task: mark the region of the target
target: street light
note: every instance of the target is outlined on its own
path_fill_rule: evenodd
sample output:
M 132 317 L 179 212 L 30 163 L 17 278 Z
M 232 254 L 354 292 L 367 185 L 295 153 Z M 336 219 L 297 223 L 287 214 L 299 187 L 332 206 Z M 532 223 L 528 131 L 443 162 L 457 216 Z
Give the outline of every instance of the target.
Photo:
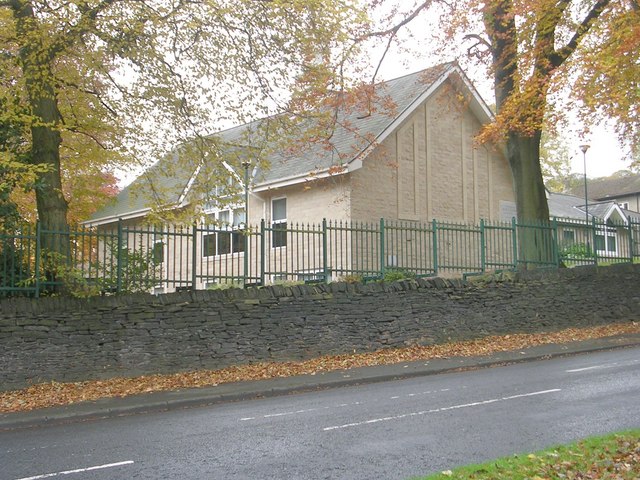
M 588 199 L 587 180 L 586 157 L 586 153 L 591 146 L 588 144 L 583 144 L 579 146 L 579 147 L 583 154 L 584 172 L 584 187 L 585 209 L 585 215 L 586 225 L 589 226 L 588 205 Z
M 244 284 L 246 288 L 249 268 L 249 248 L 250 248 L 248 235 L 249 207 L 249 169 L 251 165 L 251 160 L 244 160 L 241 165 L 244 169 L 244 188 L 245 224 L 243 233 L 244 237 Z
M 248 214 L 249 206 L 248 202 L 249 198 L 249 169 L 251 165 L 251 160 L 245 160 L 241 164 L 244 169 L 244 195 L 245 217 L 245 225 L 248 221 Z
M 589 225 L 588 202 L 587 178 L 586 159 L 586 153 L 590 147 L 590 145 L 585 143 L 579 146 L 579 147 L 583 154 L 584 172 L 584 186 L 585 208 L 585 226 L 587 230 L 587 243 L 586 241 L 587 252 L 590 252 L 590 244 L 589 231 L 590 233 Z

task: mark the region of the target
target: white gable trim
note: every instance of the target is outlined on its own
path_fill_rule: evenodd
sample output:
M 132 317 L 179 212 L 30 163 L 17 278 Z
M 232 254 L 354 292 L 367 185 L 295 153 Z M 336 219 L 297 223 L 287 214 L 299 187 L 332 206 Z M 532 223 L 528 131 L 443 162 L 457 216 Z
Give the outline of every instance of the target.
M 604 216 L 603 219 L 605 223 L 607 222 L 614 212 L 617 212 L 619 216 L 623 219 L 625 225 L 628 225 L 629 221 L 627 217 L 621 209 L 616 203 L 613 203 L 607 212 Z
M 188 181 L 181 194 L 179 198 L 177 203 L 180 208 L 185 205 L 185 201 L 188 194 L 192 186 L 195 182 L 198 175 L 202 167 L 201 163 L 196 168 L 194 172 Z
M 255 192 L 261 192 L 273 189 L 281 188 L 315 180 L 344 175 L 362 167 L 362 161 L 358 160 L 344 165 L 342 171 L 331 172 L 327 169 L 319 170 L 299 175 L 287 177 L 269 182 L 264 182 L 257 185 L 251 190 Z
M 399 128 L 402 123 L 410 117 L 419 106 L 435 93 L 436 90 L 441 87 L 452 74 L 457 73 L 460 79 L 468 89 L 472 96 L 470 107 L 473 113 L 478 116 L 482 123 L 487 123 L 494 120 L 494 115 L 461 69 L 456 63 L 447 68 L 440 77 L 436 80 L 402 112 L 378 135 L 375 142 L 364 149 L 351 160 L 350 163 L 358 160 L 361 166 L 362 159 L 366 158 L 376 146 L 380 144 L 395 131 Z

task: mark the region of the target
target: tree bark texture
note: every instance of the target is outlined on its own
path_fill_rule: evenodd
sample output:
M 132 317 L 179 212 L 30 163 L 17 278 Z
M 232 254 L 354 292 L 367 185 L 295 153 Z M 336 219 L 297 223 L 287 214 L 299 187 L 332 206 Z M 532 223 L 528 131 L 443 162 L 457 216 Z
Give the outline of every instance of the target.
M 17 37 L 20 43 L 19 55 L 31 118 L 31 151 L 30 160 L 33 164 L 46 167 L 38 175 L 35 187 L 36 202 L 41 234 L 40 239 L 42 271 L 49 285 L 45 288 L 50 291 L 64 291 L 63 279 L 60 273 L 67 269 L 69 260 L 70 246 L 67 218 L 68 204 L 63 194 L 61 175 L 60 148 L 62 141 L 60 130 L 62 119 L 58 108 L 53 69 L 56 56 L 56 48 L 48 37 L 42 35 L 31 4 L 27 1 L 14 0 L 12 9 L 16 22 Z
M 31 160 L 33 164 L 47 166 L 46 171 L 39 173 L 35 190 L 38 215 L 43 230 L 67 230 L 67 213 L 68 205 L 62 190 L 60 152 L 62 140 L 59 128 L 62 121 L 57 104 L 53 71 L 55 52 L 54 47 L 46 44 L 37 31 L 37 24 L 32 7 L 28 2 L 15 2 L 13 6 L 18 36 L 21 42 L 20 59 L 27 93 L 29 108 L 32 117 L 31 134 L 32 145 Z

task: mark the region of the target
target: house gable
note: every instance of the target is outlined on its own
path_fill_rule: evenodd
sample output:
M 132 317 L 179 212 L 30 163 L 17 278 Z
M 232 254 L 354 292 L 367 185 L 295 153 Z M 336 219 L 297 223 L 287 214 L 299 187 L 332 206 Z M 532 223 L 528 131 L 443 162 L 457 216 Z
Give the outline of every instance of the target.
M 395 169 L 395 199 L 385 203 L 398 205 L 390 218 L 427 219 L 437 215 L 467 220 L 496 217 L 498 199 L 512 198 L 510 182 L 494 182 L 496 172 L 502 177 L 504 172 L 502 157 L 484 147 L 475 148 L 471 139 L 482 123 L 491 120 L 491 113 L 457 64 L 448 63 L 377 85 L 375 98 L 380 104 L 366 116 L 356 110 L 344 113 L 332 137 L 332 150 L 314 146 L 302 154 L 275 152 L 270 155 L 268 170 L 259 170 L 253 175 L 252 192 L 258 205 L 276 191 L 297 185 L 306 190 L 311 183 L 326 179 L 325 185 L 353 183 L 347 178 L 362 169 L 363 165 L 383 162 L 385 156 Z M 147 181 L 152 192 L 154 179 L 173 188 L 162 205 L 180 208 L 192 200 L 192 189 L 199 184 L 199 167 L 182 167 L 176 176 L 166 172 L 173 172 L 172 159 L 163 159 L 126 189 L 112 206 L 96 214 L 90 223 L 109 222 L 125 216 L 145 216 L 151 209 L 137 197 L 134 204 L 125 200 L 132 198 L 131 193 Z M 265 143 L 263 126 L 272 119 L 264 119 L 215 134 L 217 145 L 222 151 L 241 152 L 245 156 L 254 154 L 250 151 Z M 452 104 L 455 99 L 436 92 L 462 92 L 467 101 L 461 123 L 454 119 L 447 125 L 440 106 L 433 103 L 436 96 Z M 461 214 L 448 209 L 452 195 L 461 206 Z M 457 172 L 448 159 L 464 159 Z M 250 208 L 250 221 L 255 220 L 255 212 L 264 213 L 263 208 Z M 239 161 L 229 161 L 230 168 L 240 173 Z M 382 107 L 393 103 L 396 108 L 394 113 Z M 342 190 L 335 194 L 343 197 L 353 195 Z M 356 207 L 348 216 L 358 219 Z M 384 209 L 378 209 L 377 217 L 383 215 Z M 427 150 L 430 137 L 434 144 Z M 414 161 L 415 155 L 424 160 Z
M 479 221 L 479 218 L 498 219 L 500 201 L 513 201 L 511 174 L 505 159 L 489 146 L 477 146 L 473 139 L 489 116 L 483 115 L 478 119 L 477 110 L 471 107 L 472 102 L 460 102 L 460 89 L 466 85 L 457 78 L 447 78 L 418 105 L 413 105 L 411 112 L 393 132 L 388 132 L 384 141 L 364 160 L 362 169 L 352 173 L 352 218 L 373 220 L 381 217 L 415 221 L 429 221 L 434 218 L 470 222 Z M 472 92 L 463 91 L 467 96 Z

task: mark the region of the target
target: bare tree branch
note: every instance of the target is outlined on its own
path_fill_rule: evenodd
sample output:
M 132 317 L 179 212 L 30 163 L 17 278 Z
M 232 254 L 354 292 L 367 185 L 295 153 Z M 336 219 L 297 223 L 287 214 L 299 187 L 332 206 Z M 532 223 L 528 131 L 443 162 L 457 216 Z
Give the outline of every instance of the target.
M 375 32 L 371 32 L 363 36 L 360 40 L 363 40 L 367 38 L 378 37 L 383 37 L 391 34 L 395 35 L 401 28 L 409 23 L 413 20 L 423 11 L 430 7 L 436 0 L 427 0 L 417 7 L 417 8 L 401 21 L 392 27 L 388 29 L 380 31 Z
M 550 60 L 555 67 L 559 67 L 576 49 L 580 41 L 590 29 L 594 23 L 599 17 L 606 7 L 610 4 L 610 0 L 598 0 L 594 5 L 577 29 L 574 35 L 566 46 L 556 51 Z

